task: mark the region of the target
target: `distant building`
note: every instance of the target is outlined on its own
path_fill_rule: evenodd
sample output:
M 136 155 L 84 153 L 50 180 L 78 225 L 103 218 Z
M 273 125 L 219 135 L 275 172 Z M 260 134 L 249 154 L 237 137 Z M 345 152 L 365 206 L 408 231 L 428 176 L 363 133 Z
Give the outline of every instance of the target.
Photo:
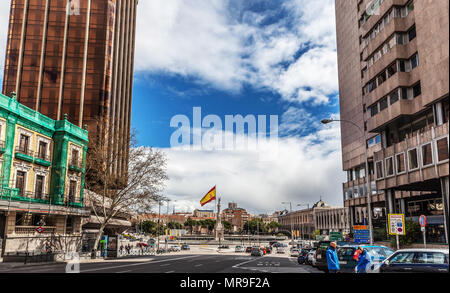
M 193 217 L 204 218 L 215 218 L 216 215 L 215 214 L 214 210 L 203 210 L 195 209 L 193 213 Z
M 282 226 L 281 230 L 290 231 L 294 231 L 295 238 L 304 239 L 314 239 L 314 233 L 319 229 L 321 233 L 338 232 L 349 233 L 349 222 L 348 209 L 340 207 L 333 207 L 320 200 L 314 204 L 311 208 L 291 212 L 280 212 L 278 218 Z
M 243 229 L 244 225 L 246 222 L 251 220 L 251 215 L 243 208 L 239 208 L 237 204 L 238 203 L 229 203 L 227 208 L 222 211 L 222 219 L 231 223 L 233 227 L 233 232 L 237 232 L 242 229 Z

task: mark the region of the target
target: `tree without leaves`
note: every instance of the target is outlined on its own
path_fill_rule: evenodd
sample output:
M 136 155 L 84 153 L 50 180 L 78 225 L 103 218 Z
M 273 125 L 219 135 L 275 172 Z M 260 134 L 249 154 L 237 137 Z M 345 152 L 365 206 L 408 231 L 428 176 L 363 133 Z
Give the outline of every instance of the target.
M 106 226 L 116 216 L 127 214 L 133 211 L 140 213 L 147 212 L 158 202 L 164 199 L 160 194 L 164 187 L 164 183 L 168 178 L 166 171 L 166 158 L 164 153 L 148 147 L 136 147 L 136 133 L 133 129 L 130 138 L 122 138 L 115 143 L 111 140 L 115 139 L 114 135 L 109 136 L 101 127 L 106 124 L 98 120 L 95 138 L 89 143 L 88 156 L 86 163 L 86 170 L 87 176 L 86 187 L 89 191 L 89 202 L 100 225 L 100 228 L 96 236 L 94 246 L 95 251 Z M 124 174 L 116 171 L 116 161 L 129 161 L 128 172 Z

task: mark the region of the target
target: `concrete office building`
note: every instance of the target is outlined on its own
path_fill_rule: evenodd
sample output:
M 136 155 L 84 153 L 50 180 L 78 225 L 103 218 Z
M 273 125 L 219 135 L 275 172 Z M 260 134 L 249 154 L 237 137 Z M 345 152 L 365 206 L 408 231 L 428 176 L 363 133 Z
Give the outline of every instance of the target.
M 367 217 L 367 199 L 364 185 L 366 176 L 370 176 L 370 193 L 373 211 L 375 229 L 385 229 L 387 213 L 404 213 L 406 218 L 415 221 L 423 214 L 428 217 L 427 241 L 448 244 L 449 135 L 449 2 L 445 0 L 391 0 L 359 1 L 336 0 L 337 41 L 341 119 L 354 122 L 366 131 L 366 142 L 354 126 L 346 122 L 341 122 L 343 168 L 347 173 L 347 181 L 343 184 L 344 206 L 349 207 L 351 225 L 362 224 Z M 369 172 L 365 171 L 365 149 L 368 150 Z
M 70 122 L 81 127 L 88 125 L 90 141 L 94 141 L 93 136 L 101 134 L 108 138 L 108 151 L 119 149 L 125 154 L 118 160 L 113 168 L 119 175 L 128 169 L 128 142 L 130 135 L 131 107 L 133 78 L 133 70 L 137 0 L 11 0 L 11 5 L 4 75 L 2 92 L 7 95 L 14 91 L 20 103 L 53 119 L 61 120 L 66 113 Z M 111 135 L 106 130 L 99 132 L 95 124 L 100 120 L 104 130 L 109 128 Z

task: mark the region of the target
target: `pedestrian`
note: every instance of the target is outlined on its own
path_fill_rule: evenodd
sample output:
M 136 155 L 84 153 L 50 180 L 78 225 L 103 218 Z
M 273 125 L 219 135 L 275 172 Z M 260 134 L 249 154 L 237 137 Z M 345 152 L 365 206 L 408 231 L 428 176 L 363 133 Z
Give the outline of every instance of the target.
M 121 244 L 120 249 L 120 253 L 122 256 L 124 248 L 123 244 Z
M 355 268 L 355 272 L 358 273 L 367 273 L 367 269 L 368 269 L 372 262 L 370 254 L 365 249 L 360 246 L 357 249 L 357 250 L 359 254 L 358 263 L 356 267 Z
M 340 269 L 339 259 L 338 258 L 337 251 L 337 246 L 336 242 L 331 242 L 329 247 L 327 251 L 326 250 L 326 255 L 328 268 L 328 272 L 331 273 L 338 273 Z

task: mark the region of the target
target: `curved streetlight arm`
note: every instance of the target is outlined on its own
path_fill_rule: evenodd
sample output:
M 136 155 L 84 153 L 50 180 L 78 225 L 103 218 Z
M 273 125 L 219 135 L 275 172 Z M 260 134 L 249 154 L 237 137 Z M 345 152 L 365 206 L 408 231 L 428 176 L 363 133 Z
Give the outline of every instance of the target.
M 367 206 L 368 212 L 369 232 L 370 244 L 373 245 L 373 227 L 372 222 L 371 199 L 371 192 L 370 179 L 368 159 L 367 145 L 367 138 L 365 132 L 360 126 L 353 122 L 348 120 L 332 119 L 325 119 L 321 121 L 324 124 L 328 124 L 332 122 L 343 122 L 352 124 L 352 125 L 357 127 L 361 133 L 364 140 L 363 147 L 364 145 L 365 155 L 365 174 L 367 186 L 366 185 Z

